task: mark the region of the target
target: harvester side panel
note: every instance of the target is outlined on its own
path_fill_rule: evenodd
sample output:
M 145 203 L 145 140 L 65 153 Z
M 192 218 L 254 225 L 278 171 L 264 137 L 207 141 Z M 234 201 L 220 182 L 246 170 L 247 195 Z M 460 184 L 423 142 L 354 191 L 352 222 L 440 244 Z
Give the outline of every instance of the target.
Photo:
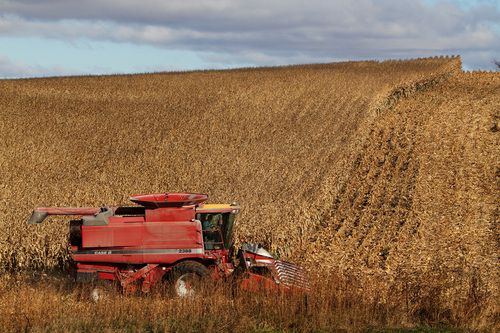
M 81 262 L 103 262 L 144 264 L 149 263 L 173 263 L 179 260 L 189 258 L 204 258 L 203 240 L 201 222 L 195 221 L 142 222 L 138 218 L 135 222 L 130 220 L 122 223 L 111 222 L 106 226 L 82 226 L 82 247 L 74 252 L 74 260 Z
M 154 248 L 158 247 L 165 248 L 192 248 L 203 247 L 202 230 L 201 223 L 198 221 L 188 221 L 184 222 L 178 221 L 173 222 L 148 222 L 144 223 L 143 240 L 144 240 L 143 247 L 148 248 Z
M 134 247 L 141 246 L 143 241 L 143 220 L 137 218 L 135 221 L 119 222 L 119 218 L 109 218 L 110 222 L 109 225 L 101 226 L 82 226 L 82 248 L 100 248 L 123 247 Z
M 153 209 L 146 209 L 145 214 L 145 218 L 147 222 L 156 222 L 161 221 L 159 222 L 176 221 L 187 221 L 191 220 L 195 218 L 195 206 L 188 206 L 186 207 L 175 207 L 177 208 L 164 207 Z

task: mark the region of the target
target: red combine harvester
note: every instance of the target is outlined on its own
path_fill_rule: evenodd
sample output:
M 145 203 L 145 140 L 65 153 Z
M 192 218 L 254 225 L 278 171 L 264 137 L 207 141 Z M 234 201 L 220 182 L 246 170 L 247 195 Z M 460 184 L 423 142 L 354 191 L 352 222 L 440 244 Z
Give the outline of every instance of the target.
M 153 286 L 165 281 L 169 282 L 175 294 L 181 297 L 195 295 L 202 281 L 209 278 L 216 280 L 225 278 L 236 272 L 241 272 L 240 288 L 253 291 L 262 289 L 281 290 L 286 292 L 295 290 L 304 291 L 308 289 L 308 283 L 304 270 L 293 264 L 275 259 L 269 252 L 257 245 L 245 244 L 236 252 L 233 245 L 233 229 L 240 207 L 234 204 L 204 204 L 208 197 L 204 194 L 182 193 L 163 193 L 131 196 L 130 200 L 139 206 L 128 206 L 93 208 L 35 208 L 28 223 L 33 224 L 41 223 L 48 215 L 74 215 L 80 217 L 70 221 L 70 241 L 72 258 L 76 264 L 76 281 L 92 281 L 105 280 L 118 281 L 125 292 L 133 292 L 140 288 L 144 292 L 148 292 Z

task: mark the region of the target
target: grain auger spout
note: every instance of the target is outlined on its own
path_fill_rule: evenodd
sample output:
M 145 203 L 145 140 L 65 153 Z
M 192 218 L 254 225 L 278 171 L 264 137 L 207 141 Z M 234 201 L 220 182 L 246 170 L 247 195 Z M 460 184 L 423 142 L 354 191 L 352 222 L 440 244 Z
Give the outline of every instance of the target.
M 58 215 L 69 216 L 73 215 L 76 216 L 95 215 L 101 212 L 102 208 L 88 207 L 81 208 L 75 207 L 42 207 L 34 209 L 30 218 L 28 221 L 28 224 L 39 224 L 43 222 L 47 216 L 52 215 Z

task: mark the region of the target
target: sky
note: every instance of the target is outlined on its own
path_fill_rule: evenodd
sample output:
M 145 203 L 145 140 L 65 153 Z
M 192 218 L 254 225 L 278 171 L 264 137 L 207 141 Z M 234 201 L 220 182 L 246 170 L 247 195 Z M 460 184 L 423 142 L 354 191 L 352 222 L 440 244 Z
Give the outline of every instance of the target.
M 500 59 L 500 0 L 198 0 L 0 0 L 0 78 L 13 78 L 68 75 L 107 74 L 283 65 L 305 63 L 321 63 L 351 60 L 370 60 L 401 59 L 442 55 L 461 55 L 465 70 L 494 70 L 493 59 Z

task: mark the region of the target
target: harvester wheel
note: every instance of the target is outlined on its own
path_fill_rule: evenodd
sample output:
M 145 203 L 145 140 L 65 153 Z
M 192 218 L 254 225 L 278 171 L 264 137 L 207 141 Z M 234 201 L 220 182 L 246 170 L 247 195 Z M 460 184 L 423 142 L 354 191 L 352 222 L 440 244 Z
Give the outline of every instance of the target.
M 200 263 L 195 261 L 188 260 L 179 263 L 172 269 L 171 279 L 173 294 L 178 297 L 192 297 L 200 294 L 203 288 L 203 284 L 207 279 L 209 275 L 209 271 L 207 267 Z

